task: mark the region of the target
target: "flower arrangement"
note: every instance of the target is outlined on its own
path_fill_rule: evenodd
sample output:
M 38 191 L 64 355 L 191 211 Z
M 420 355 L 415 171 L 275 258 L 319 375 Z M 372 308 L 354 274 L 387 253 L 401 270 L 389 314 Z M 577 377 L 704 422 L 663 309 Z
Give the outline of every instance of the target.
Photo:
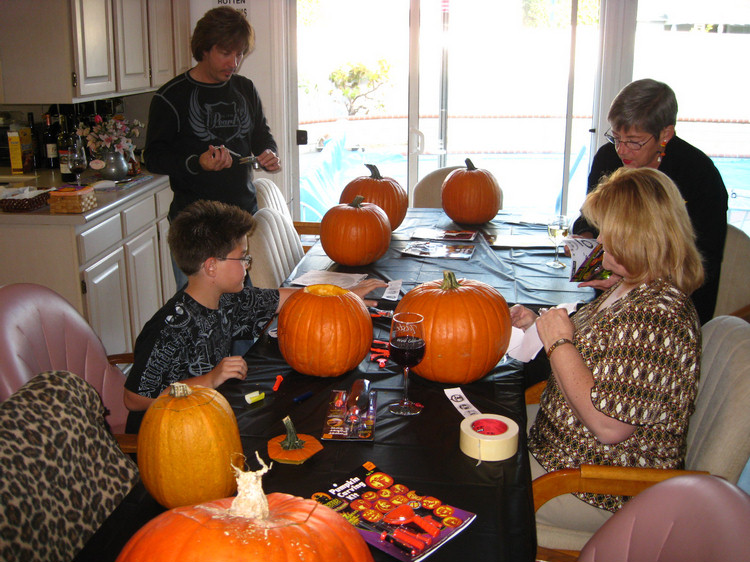
M 100 155 L 107 150 L 116 150 L 128 158 L 133 156 L 134 144 L 132 139 L 140 136 L 140 128 L 144 126 L 139 120 L 133 120 L 132 124 L 121 115 L 116 115 L 105 121 L 100 115 L 95 115 L 93 127 L 80 127 L 76 130 L 78 135 L 86 138 L 88 146 L 92 153 Z

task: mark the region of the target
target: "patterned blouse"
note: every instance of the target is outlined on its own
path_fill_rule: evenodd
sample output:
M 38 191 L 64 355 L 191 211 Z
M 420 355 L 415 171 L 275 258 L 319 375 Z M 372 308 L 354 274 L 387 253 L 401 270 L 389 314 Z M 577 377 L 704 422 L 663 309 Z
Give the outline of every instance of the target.
M 701 334 L 696 312 L 688 296 L 666 281 L 659 279 L 635 288 L 604 310 L 597 311 L 598 307 L 618 285 L 583 307 L 572 318 L 575 328 L 574 343 L 593 375 L 592 402 L 599 411 L 615 419 L 636 426 L 634 433 L 621 443 L 604 445 L 578 420 L 566 401 L 554 377 L 550 377 L 540 401 L 540 409 L 529 435 L 529 450 L 547 471 L 590 464 L 660 468 L 681 468 L 684 462 L 688 421 L 693 411 L 700 369 Z M 578 494 L 581 499 L 600 508 L 616 512 L 627 498 L 591 494 Z

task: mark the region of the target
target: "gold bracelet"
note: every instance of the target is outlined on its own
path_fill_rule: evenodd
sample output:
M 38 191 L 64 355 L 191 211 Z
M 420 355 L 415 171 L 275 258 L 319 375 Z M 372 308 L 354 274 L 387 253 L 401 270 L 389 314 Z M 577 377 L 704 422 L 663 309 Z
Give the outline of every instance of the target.
M 569 344 L 574 345 L 573 341 L 567 338 L 561 338 L 556 341 L 547 349 L 546 354 L 549 359 L 554 350 L 559 346 L 565 344 Z

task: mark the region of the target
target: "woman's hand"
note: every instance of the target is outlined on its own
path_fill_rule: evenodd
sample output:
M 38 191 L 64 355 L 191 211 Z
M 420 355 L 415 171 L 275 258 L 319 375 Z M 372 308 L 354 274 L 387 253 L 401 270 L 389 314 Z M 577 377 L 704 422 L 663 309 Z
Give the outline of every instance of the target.
M 554 308 L 542 313 L 536 321 L 537 330 L 545 349 L 561 338 L 573 339 L 575 328 L 565 309 L 559 308 Z
M 585 281 L 582 283 L 578 283 L 578 287 L 592 287 L 601 291 L 605 291 L 620 280 L 622 277 L 613 272 L 610 276 L 605 279 L 594 279 L 590 281 Z
M 512 325 L 525 331 L 534 324 L 538 317 L 536 313 L 520 304 L 516 304 L 510 308 L 510 314 Z

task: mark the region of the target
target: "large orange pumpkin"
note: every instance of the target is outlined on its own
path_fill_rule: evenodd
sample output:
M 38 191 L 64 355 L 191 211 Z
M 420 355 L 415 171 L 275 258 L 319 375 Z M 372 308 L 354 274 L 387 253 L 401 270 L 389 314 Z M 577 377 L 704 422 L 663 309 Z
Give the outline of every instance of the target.
M 364 164 L 370 171 L 372 175 L 358 177 L 347 184 L 340 196 L 340 203 L 350 203 L 358 195 L 362 195 L 365 201 L 375 204 L 384 210 L 390 222 L 391 230 L 396 230 L 405 218 L 408 206 L 408 198 L 406 190 L 394 179 L 389 177 L 383 177 L 376 166 L 371 164 Z
M 200 386 L 189 386 L 183 383 L 173 383 L 168 393 L 159 396 L 146 411 L 138 433 L 137 450 L 137 460 L 141 478 L 147 490 L 160 504 L 168 508 L 189 505 L 225 497 L 236 491 L 236 479 L 231 467 L 233 463 L 241 462 L 244 457 L 235 415 L 225 398 L 215 390 Z
M 444 180 L 441 192 L 443 210 L 455 223 L 472 225 L 485 223 L 494 218 L 502 207 L 503 195 L 498 183 L 494 177 L 489 171 L 476 168 L 468 157 L 466 161 L 467 169 L 460 168 L 452 171 Z
M 263 494 L 259 476 L 269 468 L 264 464 L 264 469 L 256 472 L 239 472 L 238 496 L 170 510 L 154 518 L 135 534 L 120 553 L 117 562 L 235 562 L 243 561 L 282 562 L 290 561 L 323 562 L 372 562 L 373 558 L 366 543 L 354 526 L 337 513 L 315 501 L 280 493 Z
M 422 284 L 409 291 L 398 304 L 395 312 L 415 312 L 424 316 L 424 337 L 426 344 L 426 352 L 423 360 L 411 370 L 424 378 L 440 382 L 459 384 L 469 383 L 483 377 L 498 363 L 505 353 L 510 342 L 511 326 L 509 308 L 504 298 L 496 289 L 480 281 L 465 279 L 457 280 L 453 272 L 445 271 L 443 281 L 434 281 Z
M 311 285 L 292 294 L 285 302 L 279 314 L 277 331 L 280 351 L 289 365 L 300 373 L 323 377 L 338 376 L 354 368 L 364 359 L 372 343 L 373 335 L 372 320 L 362 300 L 350 291 L 333 285 Z
M 363 202 L 364 198 L 358 194 L 351 203 L 337 205 L 329 209 L 321 220 L 320 241 L 325 252 L 336 263 L 349 266 L 367 265 L 376 261 L 385 254 L 390 245 L 391 231 L 389 219 L 383 210 L 373 203 Z

